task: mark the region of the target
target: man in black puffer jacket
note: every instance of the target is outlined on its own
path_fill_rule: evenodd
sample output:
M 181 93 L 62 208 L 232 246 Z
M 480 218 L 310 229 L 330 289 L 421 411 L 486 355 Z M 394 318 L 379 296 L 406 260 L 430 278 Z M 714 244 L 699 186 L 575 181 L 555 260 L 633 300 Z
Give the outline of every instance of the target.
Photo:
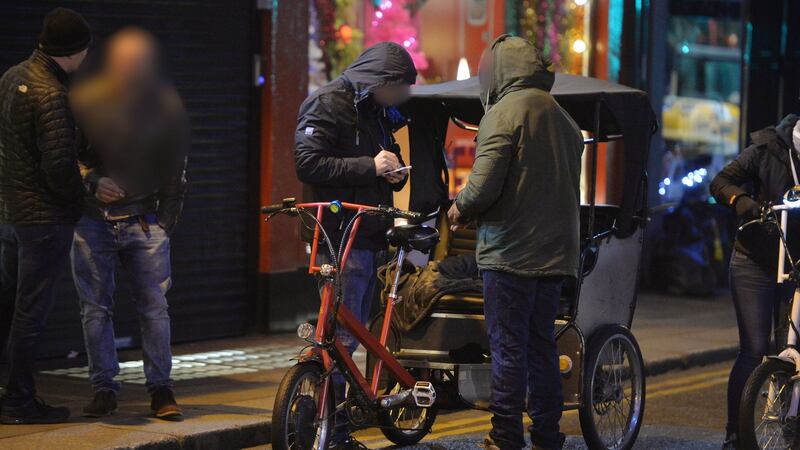
M 387 41 L 367 49 L 337 78 L 310 95 L 301 106 L 295 141 L 295 159 L 297 176 L 311 190 L 309 201 L 338 201 L 370 205 L 392 205 L 393 191 L 399 191 L 407 180 L 407 171 L 391 172 L 404 166 L 392 133 L 406 123 L 394 107 L 406 101 L 417 74 L 411 57 L 402 46 Z M 386 247 L 385 233 L 392 223 L 384 218 L 364 216 L 361 222 L 343 273 L 343 303 L 363 324 L 369 319 L 371 302 L 375 294 L 377 269 L 381 263 L 379 255 Z M 344 231 L 354 214 L 350 211 L 336 215 L 326 212 L 322 222 L 337 250 Z M 358 448 L 358 444 L 347 435 L 347 413 L 337 415 L 331 448 Z M 352 353 L 359 343 L 348 333 L 340 329 L 337 335 L 341 343 Z M 343 400 L 345 389 L 343 377 L 337 372 L 333 378 L 338 403 Z M 325 249 L 320 251 L 323 259 L 327 256 Z
M 0 410 L 0 423 L 13 424 L 62 422 L 69 417 L 69 409 L 62 407 L 50 407 L 36 397 L 33 369 L 39 337 L 45 326 L 47 313 L 54 300 L 55 284 L 65 267 L 71 246 L 74 225 L 80 215 L 84 190 L 77 161 L 76 129 L 68 107 L 66 84 L 69 73 L 76 71 L 84 59 L 91 40 L 89 26 L 83 18 L 72 10 L 57 8 L 46 16 L 38 47 L 29 59 L 8 70 L 0 79 L 0 346 L 8 339 L 9 379 Z

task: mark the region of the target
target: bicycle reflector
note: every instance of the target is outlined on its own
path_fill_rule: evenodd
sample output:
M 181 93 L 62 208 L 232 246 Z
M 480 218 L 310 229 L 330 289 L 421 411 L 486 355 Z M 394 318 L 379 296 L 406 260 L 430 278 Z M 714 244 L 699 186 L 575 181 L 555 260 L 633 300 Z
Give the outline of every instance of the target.
M 315 331 L 315 327 L 309 323 L 303 323 L 298 326 L 297 330 L 297 334 L 301 339 L 306 340 L 312 337 Z
M 342 207 L 341 201 L 335 200 L 331 202 L 330 201 L 329 208 L 328 206 L 329 211 L 335 214 L 337 214 L 341 211 Z
M 569 356 L 565 355 L 559 355 L 559 366 L 561 374 L 567 374 L 573 369 L 573 364 L 572 360 Z

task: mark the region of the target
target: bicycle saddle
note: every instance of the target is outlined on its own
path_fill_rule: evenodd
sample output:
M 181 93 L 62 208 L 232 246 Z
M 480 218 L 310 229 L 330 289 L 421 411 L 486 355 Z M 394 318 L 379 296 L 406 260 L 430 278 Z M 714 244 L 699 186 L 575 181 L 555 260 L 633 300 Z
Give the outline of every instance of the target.
M 407 249 L 414 249 L 426 253 L 435 246 L 438 241 L 439 236 L 439 232 L 434 228 L 427 226 L 415 224 L 405 224 L 392 227 L 387 231 L 386 236 L 387 240 L 391 245 Z

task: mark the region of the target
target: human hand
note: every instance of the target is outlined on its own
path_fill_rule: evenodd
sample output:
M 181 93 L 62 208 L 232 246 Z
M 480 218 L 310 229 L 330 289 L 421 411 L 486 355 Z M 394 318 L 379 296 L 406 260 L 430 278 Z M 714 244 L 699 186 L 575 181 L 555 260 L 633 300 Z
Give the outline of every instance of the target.
M 125 193 L 110 177 L 103 177 L 98 180 L 95 195 L 97 199 L 104 203 L 111 203 L 119 200 L 125 197 Z
M 398 172 L 386 173 L 382 175 L 390 184 L 395 184 L 403 181 L 406 177 L 408 173 L 406 169 Z
M 454 200 L 447 214 L 450 225 L 450 231 L 456 231 L 464 225 L 462 222 L 463 217 L 457 206 L 456 202 Z
M 388 150 L 382 150 L 374 157 L 374 161 L 376 170 L 376 176 L 383 176 L 387 172 L 394 170 L 400 167 L 399 161 L 396 155 Z M 395 175 L 398 173 L 390 174 L 391 175 Z
M 759 218 L 761 215 L 761 206 L 748 195 L 742 195 L 736 199 L 734 205 L 737 215 L 744 220 L 750 220 Z

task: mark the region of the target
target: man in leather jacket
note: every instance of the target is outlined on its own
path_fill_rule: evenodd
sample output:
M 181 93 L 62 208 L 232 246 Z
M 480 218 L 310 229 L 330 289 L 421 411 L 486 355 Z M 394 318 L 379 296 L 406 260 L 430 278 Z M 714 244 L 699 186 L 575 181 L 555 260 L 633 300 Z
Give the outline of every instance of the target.
M 0 351 L 7 345 L 10 373 L 0 412 L 0 424 L 55 423 L 65 421 L 69 416 L 68 408 L 48 406 L 36 396 L 33 369 L 38 341 L 46 323 L 47 314 L 54 300 L 56 282 L 65 267 L 84 191 L 79 174 L 75 126 L 68 107 L 66 83 L 70 74 L 81 65 L 92 37 L 89 26 L 81 16 L 72 10 L 57 8 L 46 16 L 38 47 L 29 59 L 9 69 L 0 79 Z
M 170 324 L 166 294 L 171 285 L 170 234 L 181 212 L 185 182 L 186 153 L 189 141 L 187 116 L 177 92 L 158 76 L 157 46 L 153 37 L 141 29 L 126 29 L 113 36 L 109 42 L 104 71 L 74 89 L 72 102 L 78 124 L 86 134 L 88 146 L 80 157 L 85 182 L 89 191 L 83 216 L 77 224 L 71 255 L 74 279 L 80 302 L 84 338 L 89 362 L 89 374 L 95 397 L 83 410 L 84 417 L 101 417 L 113 413 L 117 408 L 116 396 L 121 385 L 114 379 L 119 372 L 112 321 L 115 265 L 118 257 L 129 276 L 139 316 L 146 385 L 154 415 L 161 419 L 177 420 L 182 415 L 172 393 Z

